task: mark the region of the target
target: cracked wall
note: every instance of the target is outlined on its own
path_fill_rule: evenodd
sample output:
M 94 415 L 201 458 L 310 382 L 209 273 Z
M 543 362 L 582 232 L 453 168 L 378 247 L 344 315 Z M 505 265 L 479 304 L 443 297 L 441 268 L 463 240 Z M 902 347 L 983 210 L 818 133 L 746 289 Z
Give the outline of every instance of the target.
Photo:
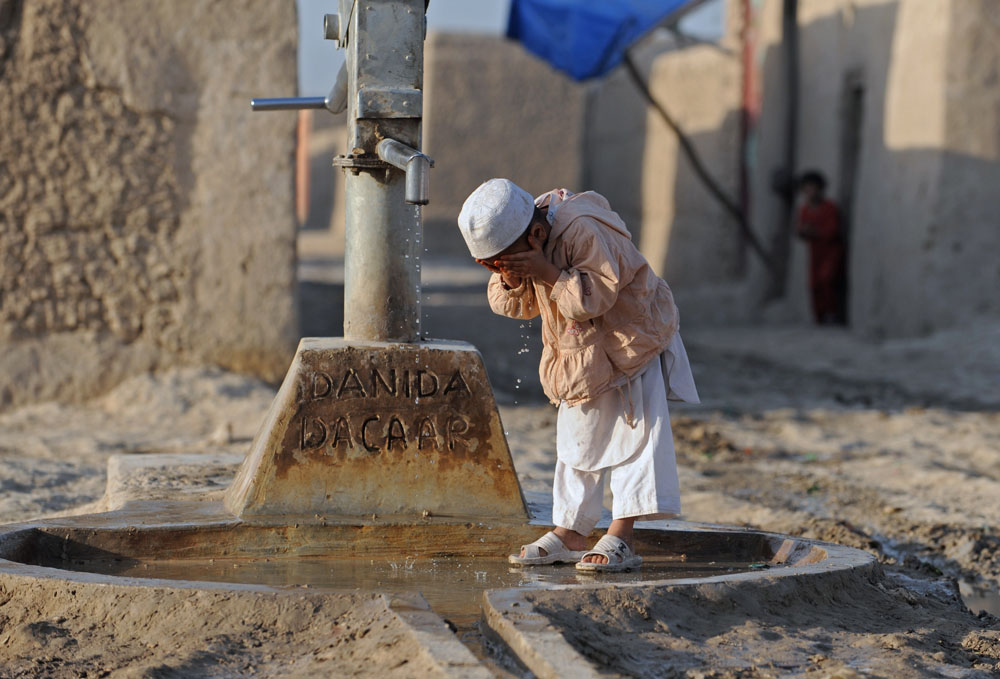
M 296 339 L 293 190 L 294 115 L 250 116 L 248 101 L 252 91 L 277 96 L 295 94 L 295 4 L 263 0 L 120 2 L 113 0 L 0 0 L 0 375 L 0 408 L 48 398 L 80 400 L 110 387 L 131 373 L 182 363 L 210 363 L 275 380 L 283 374 Z

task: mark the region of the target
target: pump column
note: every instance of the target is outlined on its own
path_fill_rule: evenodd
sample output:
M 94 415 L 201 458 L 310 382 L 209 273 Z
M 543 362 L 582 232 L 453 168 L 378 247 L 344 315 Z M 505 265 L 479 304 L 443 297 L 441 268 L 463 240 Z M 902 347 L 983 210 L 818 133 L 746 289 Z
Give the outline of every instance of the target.
M 424 0 L 340 0 L 339 39 L 346 52 L 348 83 L 348 153 L 333 160 L 346 171 L 345 339 L 410 342 L 419 339 L 419 263 L 422 250 L 422 227 L 419 203 L 426 203 L 426 195 L 407 195 L 407 173 L 425 173 L 430 160 L 417 152 L 421 142 L 423 47 L 425 27 Z M 417 155 L 405 171 L 381 158 L 378 144 L 385 139 L 396 140 Z M 411 176 L 411 184 L 427 180 L 425 176 Z

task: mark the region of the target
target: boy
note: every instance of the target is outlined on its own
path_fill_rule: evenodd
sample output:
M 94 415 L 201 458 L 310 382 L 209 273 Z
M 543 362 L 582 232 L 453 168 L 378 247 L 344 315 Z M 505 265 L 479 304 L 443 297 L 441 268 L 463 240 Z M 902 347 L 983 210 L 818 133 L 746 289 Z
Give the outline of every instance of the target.
M 582 571 L 620 571 L 639 567 L 642 559 L 632 551 L 633 522 L 670 517 L 680 512 L 679 491 L 667 399 L 699 402 L 689 365 L 677 331 L 678 317 L 669 286 L 653 272 L 631 241 L 628 230 L 604 197 L 592 192 L 575 194 L 560 188 L 535 199 L 508 179 L 491 179 L 467 198 L 457 222 L 473 258 L 493 272 L 487 291 L 494 312 L 521 320 L 542 316 L 543 350 L 539 372 L 545 393 L 559 408 L 557 423 L 557 460 L 553 488 L 553 518 L 556 528 L 508 559 L 512 564 L 525 566 L 572 562 Z M 601 516 L 604 476 L 610 476 L 614 515 L 609 531 L 587 552 L 587 538 Z

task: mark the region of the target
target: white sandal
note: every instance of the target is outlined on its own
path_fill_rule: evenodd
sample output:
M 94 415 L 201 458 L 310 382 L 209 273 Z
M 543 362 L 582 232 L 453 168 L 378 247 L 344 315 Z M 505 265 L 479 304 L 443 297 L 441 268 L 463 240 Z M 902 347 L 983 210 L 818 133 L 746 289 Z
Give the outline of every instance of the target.
M 634 553 L 625 541 L 613 535 L 605 534 L 596 544 L 593 549 L 585 553 L 576 565 L 577 570 L 594 573 L 601 572 L 616 572 L 632 570 L 642 565 L 642 558 Z M 607 563 L 585 562 L 582 559 L 592 555 L 601 555 L 607 557 Z
M 522 546 L 525 556 L 515 555 L 510 555 L 508 560 L 510 564 L 517 566 L 527 566 L 548 565 L 558 563 L 572 563 L 578 561 L 585 552 L 568 550 L 562 540 L 551 530 L 532 543 Z M 541 550 L 545 550 L 546 554 L 541 556 Z

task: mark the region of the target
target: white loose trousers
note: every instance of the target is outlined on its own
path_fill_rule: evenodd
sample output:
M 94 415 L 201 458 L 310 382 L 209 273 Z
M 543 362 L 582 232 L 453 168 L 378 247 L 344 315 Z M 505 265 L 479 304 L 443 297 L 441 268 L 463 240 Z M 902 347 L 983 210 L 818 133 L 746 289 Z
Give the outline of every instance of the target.
M 561 404 L 557 420 L 557 459 L 553 488 L 553 523 L 586 535 L 591 532 L 601 516 L 605 475 L 609 476 L 613 500 L 612 516 L 616 519 L 633 517 L 639 520 L 663 519 L 680 514 L 680 495 L 672 433 L 669 420 L 668 397 L 693 402 L 698 400 L 686 353 L 678 335 L 670 346 L 620 389 L 608 391 L 589 402 L 573 407 Z

